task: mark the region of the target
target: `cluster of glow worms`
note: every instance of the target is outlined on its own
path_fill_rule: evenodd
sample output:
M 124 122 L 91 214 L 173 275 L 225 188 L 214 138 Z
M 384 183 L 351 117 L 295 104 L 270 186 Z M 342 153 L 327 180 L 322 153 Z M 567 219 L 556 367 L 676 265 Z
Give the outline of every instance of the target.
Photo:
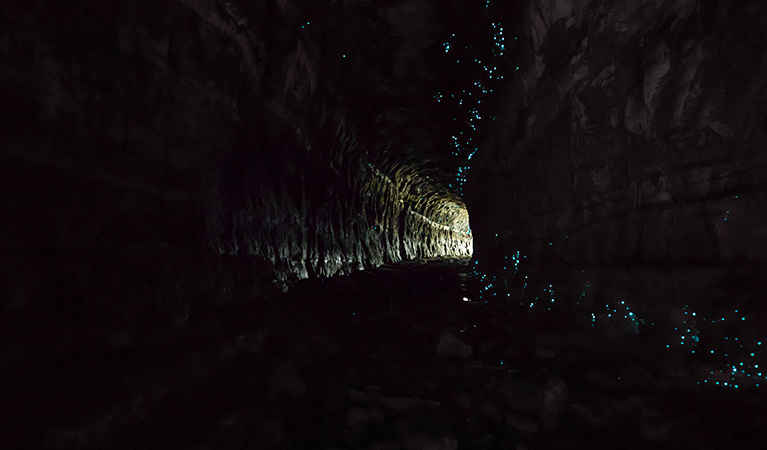
M 492 28 L 492 36 L 491 49 L 485 61 L 479 58 L 461 58 L 461 49 L 471 53 L 472 45 L 461 45 L 455 41 L 460 39 L 454 32 L 442 45 L 444 52 L 455 56 L 456 71 L 481 74 L 476 76 L 467 87 L 457 89 L 451 93 L 438 92 L 433 96 L 439 103 L 450 102 L 452 107 L 458 107 L 459 114 L 453 118 L 456 132 L 451 137 L 452 154 L 460 161 L 456 176 L 456 184 L 449 183 L 449 187 L 455 189 L 460 193 L 467 178 L 471 160 L 478 148 L 476 133 L 481 128 L 483 120 L 487 119 L 496 120 L 493 116 L 483 115 L 481 111 L 488 96 L 492 94 L 494 86 L 505 77 L 499 73 L 498 63 L 503 56 L 506 49 L 506 39 L 504 35 L 504 29 L 501 23 L 493 21 L 489 24 Z M 485 9 L 491 8 L 491 1 L 486 1 Z
M 580 293 L 574 299 L 578 308 L 569 308 L 574 320 L 585 314 L 585 321 L 595 328 L 617 327 L 627 335 L 668 327 L 664 346 L 666 351 L 674 351 L 686 353 L 692 366 L 706 368 L 697 372 L 694 378 L 699 385 L 737 390 L 746 387 L 760 387 L 766 384 L 767 371 L 763 372 L 766 354 L 761 338 L 757 337 L 752 323 L 753 317 L 742 313 L 741 309 L 733 309 L 730 313 L 711 315 L 693 311 L 689 305 L 677 312 L 665 323 L 644 320 L 632 309 L 627 298 L 622 298 L 606 304 L 587 305 L 584 300 L 589 297 L 594 289 L 590 282 L 584 282 Z M 494 275 L 481 271 L 479 260 L 474 260 L 469 272 L 479 284 L 477 299 L 486 303 L 491 299 L 505 298 L 510 301 L 515 300 L 522 311 L 548 312 L 563 302 L 557 302 L 556 287 L 552 284 L 542 284 L 536 288 L 529 287 L 528 277 L 519 266 L 527 258 L 518 251 L 504 257 L 502 269 Z M 520 284 L 524 287 L 522 298 L 513 299 L 506 286 L 514 283 Z M 573 305 L 560 305 L 566 307 Z

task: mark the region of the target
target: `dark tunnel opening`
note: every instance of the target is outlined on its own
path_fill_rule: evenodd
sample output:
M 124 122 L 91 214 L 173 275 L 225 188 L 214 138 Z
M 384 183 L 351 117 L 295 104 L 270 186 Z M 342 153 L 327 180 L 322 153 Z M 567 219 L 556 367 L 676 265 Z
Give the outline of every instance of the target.
M 0 305 L 0 448 L 159 448 L 370 449 L 755 448 L 767 421 L 765 382 L 767 315 L 763 282 L 767 273 L 767 8 L 760 2 L 545 0 L 463 2 L 428 0 L 81 0 L 10 2 L 0 4 L 0 229 L 2 292 Z
M 467 210 L 462 200 L 444 185 L 445 176 L 440 168 L 429 167 L 411 156 L 408 160 L 391 161 L 398 144 L 390 139 L 364 145 L 365 139 L 357 139 L 354 133 L 354 123 L 341 114 L 330 115 L 319 123 L 301 123 L 296 119 L 291 126 L 276 124 L 256 124 L 234 140 L 234 144 L 221 155 L 219 165 L 206 185 L 210 192 L 209 203 L 205 205 L 208 242 L 223 256 L 252 258 L 262 260 L 273 270 L 261 276 L 268 280 L 276 280 L 282 289 L 310 275 L 325 277 L 349 274 L 353 271 L 406 260 L 470 256 L 472 242 Z

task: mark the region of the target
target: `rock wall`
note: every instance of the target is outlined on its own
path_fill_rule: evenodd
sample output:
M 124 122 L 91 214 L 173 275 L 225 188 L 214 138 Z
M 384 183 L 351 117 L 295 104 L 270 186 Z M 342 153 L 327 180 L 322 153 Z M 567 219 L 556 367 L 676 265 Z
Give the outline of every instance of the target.
M 189 311 L 231 300 L 233 289 L 264 295 L 302 277 L 333 275 L 404 259 L 470 254 L 468 219 L 459 199 L 442 187 L 437 171 L 424 166 L 417 157 L 405 157 L 415 142 L 404 133 L 409 115 L 403 104 L 412 97 L 412 76 L 395 68 L 414 64 L 414 54 L 401 49 L 413 44 L 394 37 L 396 15 L 355 10 L 353 5 L 329 4 L 322 8 L 294 1 L 80 1 L 64 5 L 58 2 L 8 2 L 0 6 L 0 99 L 0 164 L 2 196 L 3 307 L 32 320 L 45 322 L 61 332 L 61 346 L 75 338 L 66 329 L 86 314 L 104 319 L 102 324 L 87 322 L 95 335 L 110 334 L 109 330 L 185 321 Z M 308 19 L 323 14 L 310 31 Z M 376 54 L 367 50 L 368 45 L 381 46 Z M 13 326 L 33 326 L 21 320 Z
M 210 240 L 221 255 L 244 255 L 268 271 L 263 275 L 282 283 L 312 276 L 331 276 L 402 260 L 471 255 L 471 238 L 466 210 L 461 200 L 444 190 L 437 190 L 429 179 L 428 171 L 420 167 L 417 161 L 386 164 L 375 145 L 364 149 L 349 130 L 354 127 L 339 115 L 319 125 L 317 133 L 311 127 L 303 127 L 290 134 L 265 140 L 262 132 L 247 132 L 248 138 L 236 146 L 237 150 L 226 155 L 210 184 L 210 199 L 205 208 Z M 267 151 L 251 152 L 252 148 L 265 148 Z
M 411 136 L 411 105 L 419 105 L 416 90 L 419 46 L 397 36 L 397 11 L 363 2 L 283 0 L 82 0 L 66 1 L 0 2 L 0 341 L 0 395 L 11 406 L 0 411 L 0 448 L 94 448 L 108 438 L 121 445 L 133 431 L 164 447 L 175 445 L 146 433 L 146 419 L 182 397 L 194 402 L 207 380 L 229 370 L 233 355 L 246 348 L 259 352 L 266 330 L 259 323 L 287 330 L 280 291 L 298 278 L 332 276 L 403 259 L 465 256 L 471 248 L 467 213 L 461 201 L 444 187 L 442 172 L 419 158 L 420 141 Z M 246 384 L 260 392 L 275 392 L 249 368 Z M 276 357 L 257 354 L 257 366 Z M 257 432 L 251 436 L 259 449 L 264 438 Z M 203 427 L 191 420 L 195 435 Z M 274 334 L 279 347 L 287 340 Z
M 767 154 L 764 150 L 767 139 L 767 10 L 761 2 L 640 1 L 636 2 L 531 0 L 520 31 L 517 66 L 503 94 L 504 110 L 498 117 L 496 131 L 474 159 L 467 195 L 475 237 L 475 256 L 488 271 L 500 271 L 515 254 L 546 284 L 556 279 L 564 286 L 599 286 L 607 297 L 632 297 L 643 304 L 689 304 L 718 303 L 728 287 L 745 291 L 739 301 L 756 296 L 756 281 L 763 272 L 767 253 Z

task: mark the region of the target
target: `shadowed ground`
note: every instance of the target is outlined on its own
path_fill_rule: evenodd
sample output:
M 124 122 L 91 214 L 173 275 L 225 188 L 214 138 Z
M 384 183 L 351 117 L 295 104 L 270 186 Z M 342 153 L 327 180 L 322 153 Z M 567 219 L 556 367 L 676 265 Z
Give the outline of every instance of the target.
M 669 377 L 669 360 L 656 350 L 661 343 L 643 335 L 609 339 L 604 332 L 558 313 L 519 316 L 500 302 L 464 301 L 475 296 L 464 260 L 404 264 L 359 272 L 351 276 L 301 282 L 286 295 L 259 309 L 244 301 L 219 310 L 193 315 L 187 323 L 149 340 L 144 347 L 83 352 L 31 363 L 2 381 L 17 409 L 4 419 L 4 432 L 27 437 L 15 444 L 69 448 L 318 448 L 403 449 L 506 448 L 743 448 L 753 441 L 767 420 L 762 392 L 717 392 L 701 389 L 691 377 Z

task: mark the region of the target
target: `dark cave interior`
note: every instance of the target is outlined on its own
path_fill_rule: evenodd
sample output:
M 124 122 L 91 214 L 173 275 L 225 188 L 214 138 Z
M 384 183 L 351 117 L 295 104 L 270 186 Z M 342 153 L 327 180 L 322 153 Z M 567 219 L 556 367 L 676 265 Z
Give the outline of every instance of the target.
M 762 282 L 767 274 L 767 7 L 761 1 L 459 0 L 77 0 L 73 2 L 33 0 L 0 3 L 0 163 L 2 271 L 0 447 L 7 448 L 483 449 L 757 449 L 766 423 L 767 308 Z

